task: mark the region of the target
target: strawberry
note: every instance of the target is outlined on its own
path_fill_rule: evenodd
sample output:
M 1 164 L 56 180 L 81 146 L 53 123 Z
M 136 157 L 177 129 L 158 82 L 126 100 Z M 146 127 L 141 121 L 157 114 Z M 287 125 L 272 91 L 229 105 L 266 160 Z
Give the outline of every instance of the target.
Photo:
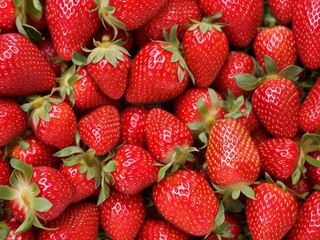
M 99 16 L 97 11 L 95 11 L 96 5 L 95 0 L 88 0 L 72 2 L 63 2 L 56 0 L 47 0 L 45 6 L 46 10 L 45 14 L 48 27 L 51 37 L 57 53 L 64 60 L 68 61 L 72 59 L 72 52 L 82 52 L 82 47 L 86 46 L 88 42 L 92 39 L 96 32 L 99 30 L 100 24 Z
M 199 5 L 202 12 L 207 16 L 211 16 L 218 11 L 222 11 L 222 16 L 220 19 L 220 21 L 228 25 L 223 29 L 226 33 L 231 44 L 237 47 L 244 47 L 248 46 L 253 39 L 257 32 L 258 27 L 260 27 L 262 23 L 263 10 L 264 8 L 263 0 L 257 0 L 235 1 L 227 1 L 219 0 L 215 1 L 205 0 L 200 0 Z
M 75 142 L 76 126 L 76 118 L 72 108 L 68 103 L 54 96 L 47 95 L 42 97 L 38 95 L 32 95 L 27 97 L 28 103 L 23 104 L 21 107 L 24 111 L 29 112 L 30 118 L 30 124 L 31 128 L 38 139 L 48 145 L 61 149 L 71 145 Z
M 23 134 L 27 129 L 27 117 L 26 113 L 21 110 L 19 105 L 17 101 L 13 99 L 5 98 L 1 97 L 0 100 L 0 147 L 8 144 L 16 138 Z
M 260 127 L 252 133 L 251 132 L 251 137 L 253 141 L 255 146 L 257 147 L 259 144 L 272 137 L 272 136 L 264 127 L 260 125 Z
M 61 161 L 59 158 L 52 156 L 57 151 L 54 147 L 47 145 L 41 141 L 32 133 L 20 140 L 14 142 L 10 149 L 8 156 L 11 157 L 16 158 L 34 167 L 39 166 L 46 166 L 56 168 L 60 165 Z
M 311 187 L 316 187 L 314 186 L 320 185 L 320 168 L 316 166 L 314 166 L 308 163 L 306 163 L 306 174 L 307 180 Z M 309 154 L 313 157 L 320 162 L 320 151 L 319 151 Z
M 114 190 L 110 190 L 110 195 L 103 203 L 99 205 L 100 224 L 103 230 L 111 239 L 116 240 L 131 239 L 135 239 L 138 232 L 143 223 L 145 216 L 145 210 L 144 206 L 143 199 L 140 193 L 132 195 L 128 195 Z
M 201 22 L 197 21 L 193 21 L 193 23 L 188 29 L 184 35 L 182 43 L 183 45 L 185 60 L 190 70 L 193 74 L 196 87 L 207 87 L 214 81 L 225 61 L 228 55 L 229 46 L 227 38 L 225 34 L 221 29 L 224 25 L 220 23 L 214 23 L 212 22 L 221 17 L 221 11 L 210 17 L 204 17 Z
M 237 74 L 235 75 L 237 83 L 240 87 L 246 90 L 254 90 L 251 101 L 253 109 L 259 119 L 263 125 L 274 137 L 281 138 L 293 138 L 296 134 L 298 130 L 300 104 L 299 99 L 299 93 L 294 83 L 292 82 L 298 79 L 297 75 L 303 70 L 300 67 L 293 65 L 286 67 L 279 72 L 275 63 L 270 57 L 265 56 L 266 73 L 263 72 L 262 68 L 258 65 L 255 66 L 255 70 L 257 78 L 249 74 Z
M 121 129 L 120 136 L 120 143 L 124 143 L 128 144 L 135 145 L 145 148 L 147 147 L 147 142 L 145 134 L 145 122 L 147 117 L 148 111 L 147 109 L 141 106 L 129 105 L 121 111 L 120 116 L 120 125 Z
M 160 10 L 152 19 L 142 26 L 135 31 L 135 41 L 140 49 L 152 40 L 164 40 L 162 33 L 164 29 L 167 33 L 174 25 L 178 25 L 177 32 L 177 36 L 180 42 L 181 41 L 186 30 L 185 25 L 191 23 L 191 19 L 201 21 L 202 16 L 197 0 L 169 0 L 171 1 L 166 1 L 166 3 Z
M 37 236 L 37 240 L 56 239 L 68 239 L 89 240 L 96 240 L 98 235 L 99 223 L 99 215 L 98 208 L 93 203 L 87 202 L 81 202 L 76 204 L 71 205 L 57 218 L 53 220 L 46 223 L 46 228 L 55 228 L 55 230 L 40 230 Z
M 261 182 L 253 186 L 256 199 L 247 198 L 246 205 L 246 217 L 248 226 L 252 235 L 253 239 L 282 239 L 296 221 L 298 213 L 298 205 L 293 195 L 281 187 L 274 183 L 266 182 Z
M 306 98 L 301 107 L 299 115 L 299 127 L 302 131 L 312 133 L 316 132 L 320 127 L 320 76 L 316 81 L 311 90 L 308 94 Z
M 205 239 L 210 240 L 237 240 L 239 235 L 240 235 L 241 229 L 241 227 L 237 220 L 230 215 L 226 214 L 225 213 L 225 218 L 223 223 L 220 228 L 216 229 L 215 232 L 212 233 Z
M 1 0 L 0 14 L 2 17 L 0 20 L 0 25 L 1 33 L 11 32 L 15 30 L 15 20 L 17 16 L 17 10 L 12 0 L 3 0 L 2 2 Z
M 228 197 L 230 194 L 233 199 L 237 199 L 241 192 L 252 199 L 253 195 L 252 189 L 248 186 L 256 181 L 259 175 L 260 167 L 260 162 L 258 153 L 251 138 L 247 129 L 240 123 L 232 118 L 227 118 L 215 123 L 210 131 L 208 144 L 206 152 L 206 160 L 208 175 L 218 191 Z M 221 174 L 222 171 L 225 174 Z
M 271 11 L 276 18 L 282 25 L 286 25 L 290 23 L 291 23 L 293 16 L 294 9 L 296 1 L 294 0 L 268 0 L 268 4 Z
M 293 174 L 298 166 L 298 162 L 300 153 L 300 149 L 298 144 L 291 139 L 283 138 L 271 138 L 258 145 L 257 150 L 258 150 L 261 164 L 261 173 L 263 174 L 266 172 L 272 177 L 278 180 L 283 181 L 288 180 Z
M 50 91 L 55 85 L 55 75 L 49 64 L 35 45 L 23 35 L 15 33 L 0 34 L 0 63 L 1 61 L 0 78 L 2 80 L 0 84 L 0 95 L 5 96 L 19 96 L 41 92 Z
M 188 73 L 190 73 L 184 60 L 179 51 L 179 42 L 176 37 L 177 24 L 170 30 L 170 38 L 167 42 L 161 41 L 155 41 L 148 44 L 139 51 L 133 60 L 131 73 L 129 77 L 127 89 L 125 93 L 125 98 L 127 102 L 134 104 L 147 104 L 161 102 L 173 99 L 184 91 L 188 85 L 189 77 Z M 166 33 L 164 30 L 164 35 L 168 38 Z
M 4 158 L 3 154 L 3 150 L 1 148 L 0 150 L 0 181 L 0 185 L 9 185 L 9 180 L 11 173 L 10 165 L 8 160 Z
M 192 133 L 185 124 L 172 114 L 164 109 L 156 108 L 152 108 L 148 113 L 145 125 L 145 129 L 147 142 L 148 150 L 155 159 L 159 162 L 162 167 L 159 173 L 159 181 L 163 178 L 166 171 L 171 167 L 171 173 L 177 170 L 180 166 L 184 166 L 186 161 L 194 161 L 194 157 L 191 152 L 196 151 L 196 149 L 192 147 L 193 141 Z
M 30 229 L 22 233 L 16 234 L 15 233 L 15 232 L 18 228 L 20 224 L 21 223 L 14 218 L 12 218 L 4 222 L 0 222 L 0 230 L 2 234 L 0 236 L 3 237 L 5 237 L 1 239 L 12 240 L 18 239 L 25 240 L 37 240 L 36 235 L 34 231 L 34 229 Z
M 120 116 L 119 112 L 115 106 L 110 105 L 106 105 L 100 107 L 93 110 L 83 117 L 82 117 L 78 123 L 78 130 L 81 138 L 84 143 L 90 148 L 94 150 L 97 156 L 101 156 L 105 154 L 112 149 L 118 144 L 120 136 Z
M 174 173 L 165 177 L 164 179 L 154 185 L 152 192 L 155 205 L 163 217 L 168 221 L 180 229 L 192 235 L 199 236 L 205 236 L 213 230 L 215 223 L 215 219 L 218 214 L 219 206 L 217 199 L 213 190 L 207 181 L 198 173 L 191 170 L 184 170 L 180 169 Z
M 9 200 L 9 205 L 12 213 L 15 218 L 22 223 L 14 233 L 20 233 L 28 230 L 33 225 L 39 228 L 45 228 L 40 221 L 47 221 L 52 220 L 60 215 L 68 206 L 74 194 L 74 190 L 72 184 L 56 169 L 44 166 L 31 168 L 33 167 L 17 159 L 12 158 L 10 162 L 14 169 L 10 178 L 10 186 L 0 186 L 0 199 Z
M 293 12 L 292 29 L 293 33 L 296 43 L 296 47 L 301 61 L 304 66 L 310 69 L 314 70 L 320 67 L 320 48 L 319 50 L 320 42 L 320 32 L 319 21 L 318 17 L 320 12 L 320 2 L 313 0 L 297 0 L 295 3 L 295 7 Z
M 285 239 L 288 240 L 316 240 L 320 238 L 320 231 L 319 227 L 318 227 L 320 223 L 319 212 L 318 210 L 320 202 L 320 191 L 314 191 L 305 201 L 303 205 L 300 209 L 298 215 L 297 220 Z
M 243 52 L 235 51 L 229 51 L 227 58 L 218 75 L 213 83 L 213 87 L 218 90 L 222 94 L 227 95 L 229 89 L 233 93 L 235 97 L 240 97 L 242 94 L 244 97 L 248 97 L 250 92 L 242 89 L 238 86 L 234 77 L 235 74 L 244 73 L 248 73 L 252 74 L 254 67 L 254 63 L 251 56 Z
M 264 28 L 259 31 L 254 40 L 253 46 L 253 50 L 257 60 L 258 64 L 265 70 L 264 56 L 267 55 L 274 60 L 280 70 L 291 65 L 295 64 L 297 57 L 297 51 L 295 45 L 295 40 L 292 32 L 290 28 L 280 25 L 276 25 L 278 26 L 268 27 Z
M 185 232 L 177 228 L 173 225 L 167 221 L 163 219 L 146 219 L 141 227 L 137 236 L 137 240 L 150 240 L 159 239 L 164 238 L 162 239 L 179 240 L 191 240 L 191 236 Z

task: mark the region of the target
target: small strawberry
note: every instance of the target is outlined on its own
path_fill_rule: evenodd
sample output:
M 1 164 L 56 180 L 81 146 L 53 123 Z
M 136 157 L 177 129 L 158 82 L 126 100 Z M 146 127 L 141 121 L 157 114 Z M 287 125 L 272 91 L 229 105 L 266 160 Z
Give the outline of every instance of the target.
M 252 235 L 253 239 L 282 239 L 296 221 L 298 213 L 298 205 L 294 197 L 290 192 L 286 190 L 282 183 L 282 187 L 274 183 L 266 182 L 261 182 L 253 186 L 256 199 L 247 198 L 246 205 L 246 217 L 248 226 Z
M 83 117 L 82 117 L 78 123 L 78 129 L 80 136 L 82 140 L 87 146 L 95 151 L 97 156 L 101 156 L 105 154 L 112 149 L 118 144 L 120 137 L 120 116 L 119 112 L 115 106 L 110 105 L 106 105 L 100 107 L 93 110 Z
M 17 101 L 13 99 L 0 97 L 0 147 L 8 144 L 21 135 L 27 130 L 27 126 L 28 122 L 26 113 L 22 111 Z
M 15 29 L 15 22 L 17 15 L 18 12 L 16 7 L 15 6 L 14 1 L 10 0 L 3 0 L 2 2 L 1 0 L 0 15 L 2 17 L 0 20 L 0 25 L 1 33 L 13 32 Z
M 0 34 L 0 60 L 1 64 L 0 73 L 0 96 L 19 96 L 36 93 L 50 91 L 55 85 L 55 75 L 51 67 L 39 50 L 29 39 L 22 35 L 17 33 L 9 33 L 5 34 Z
M 311 187 L 316 187 L 314 186 L 320 185 L 320 167 L 315 166 L 308 163 L 306 163 L 306 174 L 307 180 Z M 316 152 L 310 153 L 310 156 L 314 157 L 314 158 L 320 162 L 320 151 L 318 151 Z
M 271 11 L 276 18 L 282 25 L 286 25 L 292 22 L 293 14 L 295 7 L 296 0 L 268 0 L 268 3 Z
M 16 234 L 15 233 L 21 223 L 14 218 L 12 218 L 4 222 L 0 222 L 0 228 L 1 236 L 0 234 L 1 239 L 10 240 L 35 240 L 37 239 L 36 236 L 34 229 L 30 229 L 22 233 Z
M 251 137 L 254 143 L 254 144 L 256 148 L 259 144 L 272 137 L 272 136 L 264 127 L 260 125 L 260 127 L 252 133 L 251 132 Z
M 205 16 L 210 16 L 219 11 L 223 12 L 220 21 L 228 25 L 223 29 L 226 33 L 231 44 L 237 47 L 244 47 L 248 46 L 253 39 L 262 23 L 263 12 L 264 6 L 263 0 L 256 0 L 234 1 L 229 1 L 219 0 L 215 1 L 207 0 L 200 0 L 199 5 Z
M 98 235 L 99 225 L 99 215 L 98 208 L 93 203 L 87 202 L 81 202 L 70 206 L 57 218 L 53 220 L 46 223 L 46 227 L 54 230 L 40 230 L 37 236 L 37 240 L 58 239 L 65 239 L 92 240 L 96 240 Z
M 318 17 L 320 13 L 320 2 L 313 0 L 298 0 L 294 2 L 295 7 L 293 13 L 292 28 L 293 34 L 296 42 L 296 46 L 298 53 L 300 59 L 303 65 L 308 68 L 314 70 L 320 67 L 320 34 L 319 19 Z
M 199 236 L 204 236 L 211 232 L 215 226 L 215 220 L 218 214 L 219 206 L 217 199 L 213 190 L 209 184 L 200 174 L 190 170 L 184 170 L 180 169 L 174 173 L 165 177 L 164 179 L 154 185 L 152 193 L 154 202 L 161 215 L 168 221 L 180 229 L 192 235 Z
M 240 235 L 241 229 L 241 227 L 238 221 L 230 215 L 226 214 L 225 213 L 225 218 L 223 224 L 206 238 L 208 240 L 237 240 L 239 235 Z
M 103 203 L 99 205 L 100 224 L 103 230 L 110 238 L 114 240 L 135 239 L 138 232 L 143 223 L 145 216 L 145 209 L 143 199 L 140 193 L 132 195 L 128 195 L 114 190 L 110 190 L 110 195 Z
M 0 185 L 9 185 L 9 180 L 11 173 L 10 165 L 8 160 L 4 158 L 3 154 L 3 150 L 1 148 L 0 150 L 0 181 Z

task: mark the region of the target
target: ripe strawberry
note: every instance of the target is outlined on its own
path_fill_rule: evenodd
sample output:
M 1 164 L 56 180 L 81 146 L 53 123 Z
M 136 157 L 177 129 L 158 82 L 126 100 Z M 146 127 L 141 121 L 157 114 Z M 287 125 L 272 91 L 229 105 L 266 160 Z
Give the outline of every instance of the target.
M 316 166 L 314 166 L 308 163 L 306 163 L 306 170 L 307 168 L 306 174 L 307 180 L 310 185 L 312 188 L 316 186 L 316 185 L 320 185 L 320 168 Z M 309 154 L 313 157 L 320 162 L 320 151 L 319 151 Z
M 148 44 L 138 52 L 133 61 L 132 68 L 128 83 L 127 89 L 125 93 L 125 98 L 129 103 L 136 104 L 147 104 L 161 102 L 170 100 L 182 93 L 188 85 L 189 77 L 188 75 L 189 71 L 185 62 L 179 51 L 179 42 L 176 37 L 177 24 L 170 30 L 170 38 L 167 42 L 161 41 L 155 41 Z M 164 35 L 168 38 L 166 33 L 164 30 Z
M 235 1 L 227 1 L 219 0 L 215 1 L 207 0 L 200 0 L 199 4 L 202 11 L 206 16 L 210 16 L 219 11 L 223 12 L 220 21 L 228 25 L 223 29 L 226 33 L 231 44 L 237 47 L 244 47 L 248 46 L 253 39 L 262 23 L 263 10 L 264 6 L 263 0 L 257 0 Z
M 226 214 L 225 215 L 225 219 L 219 230 L 219 228 L 217 229 L 207 237 L 205 238 L 208 240 L 237 240 L 239 235 L 240 235 L 241 229 L 241 227 L 238 221 L 230 215 Z
M 249 96 L 250 92 L 242 89 L 238 86 L 234 77 L 235 74 L 246 73 L 253 74 L 254 67 L 254 63 L 251 56 L 243 52 L 235 51 L 230 51 L 225 62 L 220 71 L 216 79 L 213 83 L 213 87 L 218 90 L 222 94 L 227 95 L 229 88 L 236 98 L 242 95 L 245 97 Z
M 268 0 L 268 4 L 270 8 L 271 11 L 276 18 L 282 25 L 286 25 L 290 23 L 291 23 L 293 16 L 294 9 L 296 1 L 294 0 Z
M 201 21 L 202 16 L 197 0 L 169 0 L 171 1 L 166 1 L 166 3 L 160 10 L 152 19 L 142 26 L 135 31 L 135 41 L 140 49 L 152 40 L 164 40 L 162 33 L 164 29 L 168 33 L 174 25 L 178 26 L 177 32 L 177 36 L 180 42 L 182 40 L 183 36 L 187 29 L 185 28 L 186 24 L 191 23 L 191 19 Z
M 270 57 L 266 56 L 265 55 L 266 75 L 260 66 L 256 65 L 255 69 L 257 78 L 249 74 L 239 74 L 235 75 L 238 85 L 245 90 L 254 90 L 251 101 L 253 109 L 259 119 L 264 126 L 274 137 L 291 139 L 295 136 L 298 130 L 299 112 L 300 106 L 299 97 L 299 93 L 293 81 L 297 80 L 297 76 L 302 70 L 299 66 L 292 65 L 284 69 L 279 72 L 275 63 Z
M 138 232 L 143 223 L 145 216 L 145 210 L 144 206 L 143 199 L 140 193 L 132 195 L 129 195 L 113 190 L 110 191 L 110 196 L 99 206 L 100 224 L 103 230 L 111 239 L 116 240 L 131 239 L 135 239 Z
M 1 0 L 0 15 L 2 17 L 0 20 L 0 25 L 1 33 L 13 32 L 15 29 L 15 21 L 18 13 L 13 1 L 11 0 L 3 0 L 2 2 Z
M 265 70 L 264 56 L 267 55 L 274 60 L 280 70 L 284 69 L 284 68 L 289 66 L 295 64 L 297 57 L 297 51 L 295 45 L 295 40 L 292 32 L 290 28 L 280 25 L 264 28 L 258 32 L 254 40 L 253 46 L 253 50 L 257 60 L 258 64 Z
M 13 99 L 6 98 L 0 97 L 0 147 L 8 144 L 16 138 L 23 134 L 27 129 L 27 114 L 22 111 L 17 101 Z
M 10 178 L 10 186 L 0 186 L 0 199 L 9 200 L 10 209 L 13 215 L 16 219 L 22 223 L 16 231 L 15 233 L 20 233 L 28 230 L 33 225 L 39 228 L 45 228 L 40 221 L 47 221 L 52 220 L 60 215 L 64 211 L 71 201 L 74 194 L 74 190 L 72 184 L 56 169 L 44 166 L 31 168 L 33 167 L 17 159 L 11 158 L 11 165 L 14 169 Z
M 258 153 L 251 138 L 247 129 L 240 123 L 232 118 L 227 118 L 215 123 L 210 131 L 208 144 L 206 154 L 206 159 L 208 175 L 218 191 L 226 196 L 231 195 L 232 199 L 237 199 L 241 192 L 247 196 L 252 197 L 252 189 L 248 186 L 255 182 L 259 175 L 260 167 L 260 162 Z M 221 174 L 222 171 L 225 174 Z
M 0 149 L 0 185 L 9 185 L 9 179 L 11 174 L 11 170 L 9 165 L 9 161 L 3 157 L 3 151 L 4 150 Z
M 3 237 L 5 237 L 1 239 L 10 240 L 16 240 L 14 239 L 20 240 L 18 239 L 25 240 L 35 240 L 37 239 L 36 236 L 34 229 L 30 229 L 22 233 L 16 234 L 15 233 L 21 223 L 14 218 L 12 218 L 8 220 L 0 223 L 0 230 L 2 234 L 0 236 Z M 6 235 L 7 233 L 7 237 Z
M 38 95 L 27 96 L 28 103 L 23 104 L 21 107 L 24 111 L 29 112 L 30 118 L 30 124 L 31 128 L 38 139 L 48 145 L 61 149 L 74 144 L 75 140 L 76 128 L 76 118 L 72 108 L 68 103 L 54 96 L 47 95 L 42 97 Z
M 285 239 L 288 240 L 316 240 L 320 238 L 320 231 L 319 227 L 320 222 L 319 211 L 318 212 L 320 201 L 320 191 L 314 191 L 305 201 L 303 205 L 300 209 L 298 215 L 297 220 Z
M 82 140 L 87 146 L 95 151 L 97 156 L 101 156 L 105 154 L 112 149 L 118 144 L 120 136 L 120 116 L 118 111 L 116 107 L 111 105 L 106 105 L 95 109 L 80 119 L 78 123 L 78 129 L 80 136 Z
M 295 7 L 293 13 L 292 28 L 293 34 L 295 38 L 297 50 L 301 61 L 304 66 L 310 69 L 314 70 L 320 67 L 320 34 L 319 21 L 318 17 L 320 13 L 320 2 L 313 0 L 297 0 L 295 3 Z
M 216 20 L 221 17 L 221 11 L 209 18 L 204 17 L 201 22 L 195 20 L 185 33 L 182 41 L 185 60 L 190 70 L 193 74 L 196 87 L 207 87 L 214 81 L 225 61 L 228 55 L 229 46 L 227 38 L 225 34 L 221 29 L 224 25 L 220 23 L 212 23 Z
M 199 236 L 203 236 L 211 232 L 215 226 L 215 219 L 218 214 L 219 205 L 213 190 L 207 181 L 198 173 L 191 170 L 181 170 L 181 169 L 170 175 L 166 176 L 164 179 L 154 185 L 152 194 L 155 205 L 163 217 L 168 221 L 180 229 L 192 235 Z
M 49 31 L 57 53 L 64 60 L 68 61 L 72 59 L 72 52 L 82 52 L 82 47 L 86 46 L 88 42 L 92 39 L 96 32 L 99 30 L 100 24 L 99 16 L 97 11 L 95 11 L 96 5 L 95 0 L 88 0 L 72 2 L 63 2 L 56 0 L 48 0 L 45 7 L 46 11 L 45 13 Z
M 319 77 L 316 82 L 313 86 L 311 90 L 308 94 L 306 98 L 301 107 L 299 115 L 299 127 L 302 131 L 306 132 L 313 133 L 320 129 L 320 77 Z
M 258 145 L 257 149 L 259 154 L 261 165 L 261 173 L 263 174 L 266 172 L 272 177 L 277 180 L 284 181 L 289 179 L 293 174 L 298 166 L 298 162 L 300 153 L 300 149 L 298 144 L 291 139 L 283 138 L 271 138 Z
M 57 218 L 52 221 L 49 221 L 46 225 L 47 228 L 57 228 L 54 230 L 40 230 L 37 236 L 37 240 L 58 239 L 65 239 L 92 240 L 96 240 L 98 235 L 99 223 L 99 215 L 98 208 L 93 203 L 87 202 L 81 202 L 70 206 Z
M 129 105 L 121 111 L 120 116 L 120 125 L 121 129 L 120 136 L 120 143 L 124 143 L 128 144 L 135 145 L 145 148 L 147 147 L 147 142 L 145 134 L 145 122 L 147 117 L 148 111 L 147 109 L 141 106 Z
M 272 137 L 272 136 L 264 127 L 260 125 L 260 127 L 252 133 L 251 132 L 251 137 L 254 143 L 255 147 L 256 147 L 261 143 Z
M 35 93 L 49 91 L 55 86 L 55 75 L 49 64 L 38 49 L 29 39 L 22 35 L 17 33 L 9 33 L 5 34 L 0 34 L 0 60 L 1 64 L 0 73 L 0 96 L 20 96 Z
M 256 199 L 247 198 L 246 205 L 246 217 L 248 226 L 252 235 L 253 239 L 282 239 L 296 221 L 298 213 L 298 205 L 294 197 L 290 192 L 285 190 L 281 187 L 274 183 L 266 182 L 261 182 L 253 186 Z
M 159 239 L 164 238 L 162 239 L 179 240 L 191 240 L 191 235 L 190 235 L 183 231 L 177 228 L 173 225 L 167 221 L 163 219 L 146 219 L 141 227 L 137 236 L 137 240 L 150 240 Z

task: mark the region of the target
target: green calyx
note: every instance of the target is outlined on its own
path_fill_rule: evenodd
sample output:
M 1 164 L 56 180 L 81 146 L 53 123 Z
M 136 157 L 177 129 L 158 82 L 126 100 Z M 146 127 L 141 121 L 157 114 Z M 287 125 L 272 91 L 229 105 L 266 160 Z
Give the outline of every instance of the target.
M 99 205 L 105 201 L 109 196 L 110 192 L 110 186 L 114 185 L 114 178 L 111 173 L 115 171 L 117 166 L 116 167 L 116 162 L 113 160 L 109 160 L 102 169 L 101 177 L 102 176 L 100 195 L 99 193 L 99 195 L 97 205 Z M 110 159 L 114 157 L 114 153 L 112 152 L 111 151 L 111 156 L 108 156 L 107 159 Z
M 33 173 L 33 167 L 15 158 L 13 158 L 9 161 L 13 169 L 14 169 L 10 177 L 10 186 L 0 186 L 0 199 L 11 201 L 15 201 L 24 212 L 26 217 L 23 222 L 15 232 L 15 234 L 21 233 L 26 231 L 32 227 L 32 225 L 42 229 L 49 229 L 43 226 L 39 220 L 37 216 L 39 212 L 45 212 L 51 209 L 52 203 L 45 198 L 38 196 L 40 192 L 39 187 L 35 183 L 31 184 L 31 180 Z
M 217 190 L 216 191 L 224 196 L 223 201 L 229 198 L 230 197 L 234 200 L 238 199 L 239 198 L 241 193 L 245 195 L 247 197 L 253 199 L 255 199 L 255 195 L 253 190 L 249 185 L 248 183 L 241 183 L 230 186 L 218 186 L 212 183 L 213 187 Z
M 280 187 L 281 187 L 283 191 L 285 191 L 289 190 L 284 183 L 278 180 L 276 181 L 273 180 L 270 175 L 266 172 L 265 173 L 265 178 L 267 182 L 275 184 Z
M 218 12 L 216 13 L 210 17 L 204 17 L 201 22 L 196 20 L 192 20 L 193 24 L 190 25 L 188 29 L 190 31 L 194 30 L 198 28 L 200 29 L 201 33 L 205 34 L 205 33 L 214 29 L 220 32 L 222 32 L 222 27 L 224 27 L 228 25 L 224 23 L 219 23 L 215 22 L 215 23 L 212 22 L 218 19 L 222 16 L 222 12 Z

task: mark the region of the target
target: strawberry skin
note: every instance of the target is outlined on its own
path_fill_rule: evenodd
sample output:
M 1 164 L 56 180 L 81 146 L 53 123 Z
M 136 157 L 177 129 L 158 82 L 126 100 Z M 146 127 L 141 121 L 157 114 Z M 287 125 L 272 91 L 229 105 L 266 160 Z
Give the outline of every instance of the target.
M 261 182 L 253 186 L 256 200 L 247 198 L 246 203 L 246 217 L 249 228 L 252 235 L 253 239 L 282 239 L 296 221 L 298 213 L 298 205 L 293 195 L 289 192 L 284 191 L 282 188 L 273 183 L 265 182 Z
M 1 149 L 0 150 L 0 181 L 0 185 L 9 185 L 9 179 L 11 174 L 11 170 L 9 165 L 9 161 L 3 157 L 3 153 Z
M 15 20 L 18 14 L 17 8 L 15 6 L 13 1 L 11 0 L 2 0 L 1 3 L 0 12 L 0 16 L 2 16 L 2 18 L 0 20 L 0 28 L 2 33 L 9 32 L 11 32 L 15 30 Z
M 199 236 L 203 236 L 213 231 L 215 218 L 218 212 L 219 205 L 213 190 L 207 181 L 198 173 L 191 170 L 181 170 L 181 169 L 170 175 L 166 176 L 164 179 L 154 185 L 152 192 L 154 202 L 161 215 L 168 221 L 180 229 L 192 235 Z
M 320 5 L 320 1 L 310 0 L 297 0 L 295 3 L 295 9 L 293 13 L 292 28 L 293 34 L 295 38 L 297 50 L 301 61 L 305 67 L 314 70 L 320 67 L 320 27 L 319 23 Z
M 0 34 L 0 61 L 1 65 L 0 74 L 0 96 L 20 96 L 35 93 L 49 91 L 54 87 L 56 82 L 54 73 L 51 67 L 39 50 L 29 39 L 22 35 L 17 33 Z
M 268 0 L 268 3 L 271 11 L 276 18 L 282 25 L 286 25 L 290 23 L 292 20 L 295 7 L 296 0 Z

